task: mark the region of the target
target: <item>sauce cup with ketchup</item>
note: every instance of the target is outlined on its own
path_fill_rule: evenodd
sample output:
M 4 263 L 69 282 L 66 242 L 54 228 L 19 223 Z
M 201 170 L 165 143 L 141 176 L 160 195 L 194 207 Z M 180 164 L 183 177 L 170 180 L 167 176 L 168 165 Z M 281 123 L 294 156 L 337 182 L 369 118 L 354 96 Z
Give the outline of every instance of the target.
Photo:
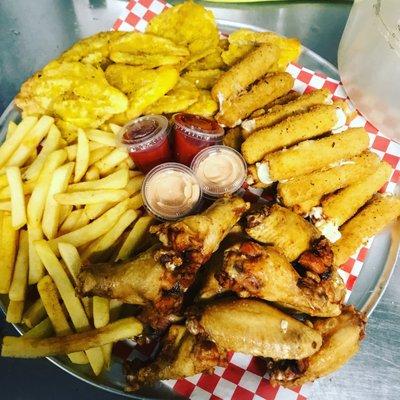
M 172 160 L 172 156 L 168 139 L 169 130 L 168 121 L 166 117 L 159 115 L 146 115 L 133 120 L 126 124 L 121 130 L 118 135 L 119 144 L 123 146 L 127 151 L 137 167 L 143 172 L 147 172 L 157 165 Z
M 209 198 L 214 198 L 232 194 L 239 190 L 245 181 L 247 174 L 247 165 L 240 153 L 230 147 L 221 145 L 216 145 L 204 149 L 195 156 L 191 164 L 191 168 L 198 180 L 205 196 Z
M 205 118 L 201 116 L 184 113 L 179 113 L 173 116 L 173 129 L 175 152 L 175 157 L 177 161 L 188 166 L 189 166 L 195 155 L 202 149 L 213 145 L 222 143 L 222 139 L 224 134 L 224 130 L 216 121 Z

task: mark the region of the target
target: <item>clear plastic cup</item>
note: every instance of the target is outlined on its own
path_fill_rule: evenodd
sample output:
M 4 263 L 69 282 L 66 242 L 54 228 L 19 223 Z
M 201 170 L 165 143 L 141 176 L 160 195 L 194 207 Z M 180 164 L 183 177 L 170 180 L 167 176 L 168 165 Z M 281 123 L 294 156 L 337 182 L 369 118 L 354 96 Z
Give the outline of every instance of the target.
M 173 128 L 174 135 L 175 157 L 177 161 L 189 166 L 195 155 L 202 149 L 213 145 L 222 143 L 222 139 L 224 134 L 224 130 L 216 121 L 201 116 L 184 113 L 179 113 L 174 116 L 173 121 L 174 121 Z
M 168 119 L 160 115 L 148 115 L 137 118 L 124 125 L 118 135 L 118 143 L 126 149 L 137 167 L 144 172 L 147 172 L 160 163 L 171 161 L 172 157 L 168 136 L 169 132 Z
M 146 176 L 142 185 L 142 194 L 145 207 L 158 218 L 166 220 L 175 220 L 191 213 L 197 210 L 201 200 L 202 194 L 201 187 L 196 177 L 191 169 L 184 165 L 173 162 L 169 162 L 160 165 L 152 169 Z
M 191 164 L 191 168 L 199 181 L 205 196 L 214 198 L 232 194 L 239 190 L 245 181 L 247 174 L 247 166 L 245 161 L 240 153 L 230 147 L 221 145 L 216 145 L 204 149 L 196 155 Z

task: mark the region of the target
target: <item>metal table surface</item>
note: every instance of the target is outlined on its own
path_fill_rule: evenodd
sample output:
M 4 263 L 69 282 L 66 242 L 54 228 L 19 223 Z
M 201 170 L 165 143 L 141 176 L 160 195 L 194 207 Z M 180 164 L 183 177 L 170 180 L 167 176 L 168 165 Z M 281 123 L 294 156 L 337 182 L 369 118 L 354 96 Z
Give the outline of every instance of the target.
M 126 1 L 110 0 L 38 0 L 34 1 L 14 0 L 0 0 L 0 113 L 4 110 L 26 78 L 81 37 L 110 28 L 125 6 Z M 400 389 L 400 268 L 396 269 L 386 292 L 369 320 L 366 338 L 358 355 L 337 373 L 318 381 L 312 385 L 310 399 L 315 400 L 329 399 L 398 400 Z M 299 37 L 303 44 L 335 64 L 339 41 L 351 6 L 348 1 L 322 2 L 282 2 L 247 4 L 226 4 L 204 3 L 215 11 L 217 18 L 235 21 L 243 21 L 288 35 Z M 72 377 L 45 360 L 26 360 L 0 359 L 0 398 L 8 400 L 65 399 L 89 399 L 106 400 L 120 398 L 120 396 L 99 390 Z M 16 332 L 0 316 L 0 336 Z

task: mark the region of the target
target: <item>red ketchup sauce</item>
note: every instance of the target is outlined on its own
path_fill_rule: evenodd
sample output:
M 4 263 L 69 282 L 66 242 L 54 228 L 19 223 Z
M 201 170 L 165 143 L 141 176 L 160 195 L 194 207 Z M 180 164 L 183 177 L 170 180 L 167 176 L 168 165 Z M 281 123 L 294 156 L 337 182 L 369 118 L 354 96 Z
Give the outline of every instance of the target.
M 144 172 L 147 172 L 157 165 L 166 162 L 171 161 L 172 157 L 168 137 L 169 131 L 167 118 L 157 115 L 148 115 L 133 120 L 123 127 L 120 134 L 120 142 L 128 151 L 131 158 L 139 169 Z
M 176 160 L 179 162 L 189 166 L 195 155 L 202 149 L 213 145 L 222 143 L 222 139 L 224 134 L 224 129 L 215 121 L 201 116 L 184 113 L 179 113 L 174 116 L 173 132 L 174 136 L 175 156 Z

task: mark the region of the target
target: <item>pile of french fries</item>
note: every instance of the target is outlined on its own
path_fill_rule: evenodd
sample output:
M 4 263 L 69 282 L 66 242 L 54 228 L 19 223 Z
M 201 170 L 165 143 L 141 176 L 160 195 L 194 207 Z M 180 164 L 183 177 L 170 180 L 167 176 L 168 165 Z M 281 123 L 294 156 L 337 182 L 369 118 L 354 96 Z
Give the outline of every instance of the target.
M 133 317 L 117 321 L 121 306 L 120 302 L 99 297 L 79 299 L 74 288 L 77 276 L 83 264 L 127 259 L 144 242 L 154 218 L 139 211 L 143 204 L 140 190 L 144 176 L 134 166 L 127 153 L 117 147 L 115 136 L 120 127 L 112 124 L 110 131 L 92 130 L 79 130 L 77 140 L 67 145 L 51 116 L 27 116 L 18 125 L 10 122 L 5 142 L 0 146 L 0 293 L 10 297 L 6 320 L 11 323 L 22 323 L 30 330 L 20 338 L 3 339 L 2 356 L 33 357 L 66 354 L 73 363 L 90 365 L 96 375 L 109 365 L 113 342 L 140 334 L 142 327 Z

